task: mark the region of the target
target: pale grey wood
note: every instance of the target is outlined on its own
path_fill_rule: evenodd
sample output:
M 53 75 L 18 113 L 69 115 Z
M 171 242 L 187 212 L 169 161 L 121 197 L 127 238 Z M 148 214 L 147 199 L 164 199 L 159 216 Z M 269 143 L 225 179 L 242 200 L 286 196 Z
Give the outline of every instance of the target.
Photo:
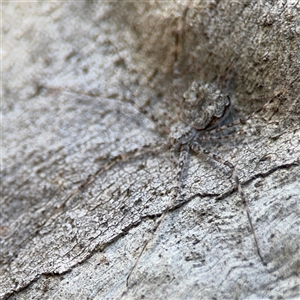
M 299 79 L 299 2 L 293 1 L 275 3 L 244 1 L 204 2 L 181 1 L 162 3 L 94 3 L 90 2 L 68 3 L 17 3 L 3 4 L 3 149 L 2 153 L 3 167 L 1 214 L 1 247 L 0 294 L 2 298 L 19 299 L 153 299 L 296 299 L 299 295 L 298 279 L 299 201 Z M 258 256 L 247 217 L 229 170 L 203 157 L 191 156 L 186 187 L 186 203 L 168 214 L 155 233 L 133 271 L 132 270 L 144 242 L 148 240 L 157 215 L 168 205 L 176 183 L 176 167 L 171 163 L 170 150 L 158 147 L 168 141 L 168 129 L 177 121 L 181 96 L 192 81 L 199 79 L 217 84 L 229 93 L 239 116 L 248 115 L 282 90 L 285 94 L 256 119 L 241 128 L 240 138 L 224 139 L 219 147 L 209 142 L 203 145 L 235 165 L 246 194 L 261 253 L 267 265 L 263 265 Z M 125 280 L 131 270 L 128 287 Z M 261 116 L 272 121 L 268 124 Z

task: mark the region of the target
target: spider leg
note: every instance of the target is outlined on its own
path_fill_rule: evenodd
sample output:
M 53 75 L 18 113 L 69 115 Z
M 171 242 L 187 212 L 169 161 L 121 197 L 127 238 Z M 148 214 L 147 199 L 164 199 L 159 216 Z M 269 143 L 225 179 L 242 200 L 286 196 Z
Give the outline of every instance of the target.
M 190 146 L 187 144 L 183 145 L 182 145 L 180 149 L 180 153 L 177 170 L 176 183 L 175 194 L 173 198 L 174 200 L 170 203 L 169 208 L 170 209 L 172 208 L 175 203 L 173 202 L 178 202 L 175 204 L 177 204 L 183 201 L 184 195 L 182 192 L 184 190 L 185 186 L 185 180 L 187 176 L 189 161 Z
M 175 192 L 163 213 L 158 217 L 152 230 L 148 238 L 144 244 L 138 256 L 127 277 L 126 282 L 126 286 L 129 287 L 129 280 L 139 261 L 147 246 L 153 238 L 154 235 L 162 222 L 165 218 L 168 212 L 177 204 L 181 203 L 183 199 L 184 195 L 182 191 L 185 185 L 185 179 L 187 175 L 188 165 L 188 161 L 190 148 L 188 144 L 184 144 L 184 145 L 172 147 L 173 151 L 178 147 L 180 152 L 179 157 L 177 174 L 176 179 L 176 183 Z
M 174 144 L 171 148 L 170 150 L 171 154 L 171 160 L 172 162 L 175 166 L 178 165 L 178 157 L 177 159 L 176 154 L 180 149 L 178 142 L 177 144 Z
M 238 188 L 238 191 L 241 198 L 247 214 L 248 219 L 250 226 L 251 232 L 254 238 L 254 241 L 256 246 L 257 254 L 262 262 L 263 265 L 267 265 L 262 256 L 261 253 L 256 235 L 252 221 L 249 208 L 247 199 L 245 194 L 242 188 L 242 186 L 238 177 L 236 173 L 236 169 L 234 166 L 232 170 L 233 177 Z
M 263 258 L 260 250 L 259 245 L 254 228 L 249 208 L 247 199 L 236 171 L 236 168 L 231 162 L 224 160 L 219 156 L 217 154 L 211 153 L 207 150 L 202 149 L 201 145 L 197 142 L 193 141 L 190 146 L 191 150 L 197 154 L 203 153 L 209 157 L 211 159 L 230 168 L 231 169 L 231 173 L 238 191 L 238 193 L 241 199 L 245 209 L 249 223 L 251 231 L 251 232 L 253 236 L 258 256 L 264 265 L 266 265 L 266 263 Z
M 227 141 L 235 141 L 236 143 L 236 139 L 240 137 L 241 135 L 239 131 L 237 131 L 230 133 L 225 133 L 227 134 L 222 133 L 222 135 L 209 135 L 206 133 L 205 133 L 198 137 L 198 141 L 205 142 L 215 142 L 224 140 Z
M 87 177 L 85 181 L 79 184 L 60 204 L 37 228 L 33 233 L 20 242 L 19 247 L 27 241 L 33 236 L 39 233 L 41 229 L 48 222 L 52 219 L 55 214 L 56 218 L 63 213 L 62 208 L 84 189 L 92 183 L 96 178 L 98 176 L 106 172 L 122 162 L 128 162 L 131 160 L 137 159 L 148 154 L 148 155 L 155 154 L 159 153 L 165 150 L 168 145 L 166 144 L 157 143 L 152 145 L 146 145 L 143 147 L 135 149 L 122 154 L 110 157 L 102 157 L 101 160 L 106 160 L 106 162 L 95 172 Z M 61 212 L 58 211 L 61 210 Z
M 300 79 L 300 76 L 298 76 L 288 84 L 285 88 L 275 95 L 263 105 L 257 109 L 247 116 L 243 117 L 244 118 L 239 118 L 232 122 L 218 127 L 214 129 L 210 130 L 210 132 L 214 133 L 221 132 L 229 128 L 237 125 L 244 124 L 249 120 L 250 120 L 256 115 L 267 108 L 269 105 L 278 99 L 282 96 L 286 94 L 289 89 L 294 83 Z
M 180 57 L 182 50 L 183 45 L 180 45 L 183 43 L 182 38 L 183 33 L 186 21 L 187 14 L 190 7 L 191 1 L 189 1 L 184 9 L 180 18 L 179 18 L 176 31 L 174 32 L 175 36 L 175 48 L 173 54 L 174 58 L 173 71 L 174 77 L 177 79 L 179 77 L 180 73 L 179 69 Z

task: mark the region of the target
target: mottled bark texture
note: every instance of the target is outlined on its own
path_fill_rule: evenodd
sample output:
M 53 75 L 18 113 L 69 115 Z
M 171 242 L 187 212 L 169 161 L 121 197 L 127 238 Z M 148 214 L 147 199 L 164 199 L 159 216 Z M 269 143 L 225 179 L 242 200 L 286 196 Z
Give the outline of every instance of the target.
M 3 3 L 3 99 L 1 237 L 0 297 L 4 299 L 276 299 L 296 299 L 299 294 L 298 281 L 299 263 L 299 156 L 299 127 L 300 5 L 298 1 L 212 1 L 123 2 L 108 3 L 93 1 L 66 3 Z M 234 165 L 246 196 L 263 263 L 258 256 L 246 211 L 229 169 L 203 155 L 191 154 L 184 192 L 184 203 L 168 213 L 137 261 L 144 243 L 148 240 L 157 219 L 168 205 L 176 187 L 176 167 L 171 160 L 170 149 L 160 145 L 167 144 L 170 127 L 179 121 L 180 102 L 184 92 L 194 80 L 213 82 L 229 94 L 235 110 L 235 117 L 245 117 L 272 99 L 270 105 L 246 122 L 216 141 L 203 142 L 203 148 L 215 153 Z

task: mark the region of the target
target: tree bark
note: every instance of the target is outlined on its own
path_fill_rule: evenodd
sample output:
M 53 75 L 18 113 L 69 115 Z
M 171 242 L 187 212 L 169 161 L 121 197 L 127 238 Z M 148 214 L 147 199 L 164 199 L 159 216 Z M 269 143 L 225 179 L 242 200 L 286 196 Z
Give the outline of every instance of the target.
M 299 190 L 300 134 L 299 127 L 300 5 L 298 1 L 274 2 L 232 1 L 104 3 L 90 1 L 75 3 L 11 3 L 2 5 L 4 14 L 3 29 L 3 172 L 0 234 L 1 238 L 0 297 L 4 299 L 228 299 L 295 299 L 299 296 L 298 276 L 299 264 Z M 204 131 L 203 148 L 234 164 L 242 188 L 240 192 L 229 168 L 205 156 L 191 153 L 184 191 L 184 201 L 167 213 L 157 230 L 153 230 L 158 219 L 169 205 L 176 186 L 177 167 L 173 164 L 169 147 L 169 131 L 180 121 L 180 103 L 183 93 L 196 80 L 215 83 L 230 95 L 236 118 L 241 118 L 245 121 L 220 135 Z M 247 215 L 247 207 L 253 226 L 253 233 Z M 241 193 L 245 194 L 247 205 L 242 200 Z

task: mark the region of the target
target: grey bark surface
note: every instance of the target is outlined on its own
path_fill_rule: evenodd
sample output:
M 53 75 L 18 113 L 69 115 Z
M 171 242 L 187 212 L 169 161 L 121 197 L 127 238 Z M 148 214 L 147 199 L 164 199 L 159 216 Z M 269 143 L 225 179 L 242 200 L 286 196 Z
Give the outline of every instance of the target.
M 87 1 L 74 3 L 3 3 L 3 49 L 2 66 L 3 98 L 2 167 L 0 295 L 0 299 L 297 299 L 299 295 L 299 240 L 300 86 L 299 82 L 300 52 L 300 5 L 298 1 L 204 1 L 109 3 Z M 180 102 L 183 94 L 195 79 L 216 83 L 230 95 L 237 116 L 245 117 L 274 98 L 265 109 L 237 128 L 236 135 L 204 143 L 203 148 L 215 153 L 235 166 L 247 200 L 260 251 L 266 265 L 259 259 L 244 206 L 229 169 L 203 155 L 191 154 L 185 186 L 185 201 L 167 214 L 137 262 L 141 250 L 153 231 L 157 217 L 165 211 L 175 191 L 177 167 L 172 163 L 170 149 L 165 146 L 170 128 L 180 120 Z

